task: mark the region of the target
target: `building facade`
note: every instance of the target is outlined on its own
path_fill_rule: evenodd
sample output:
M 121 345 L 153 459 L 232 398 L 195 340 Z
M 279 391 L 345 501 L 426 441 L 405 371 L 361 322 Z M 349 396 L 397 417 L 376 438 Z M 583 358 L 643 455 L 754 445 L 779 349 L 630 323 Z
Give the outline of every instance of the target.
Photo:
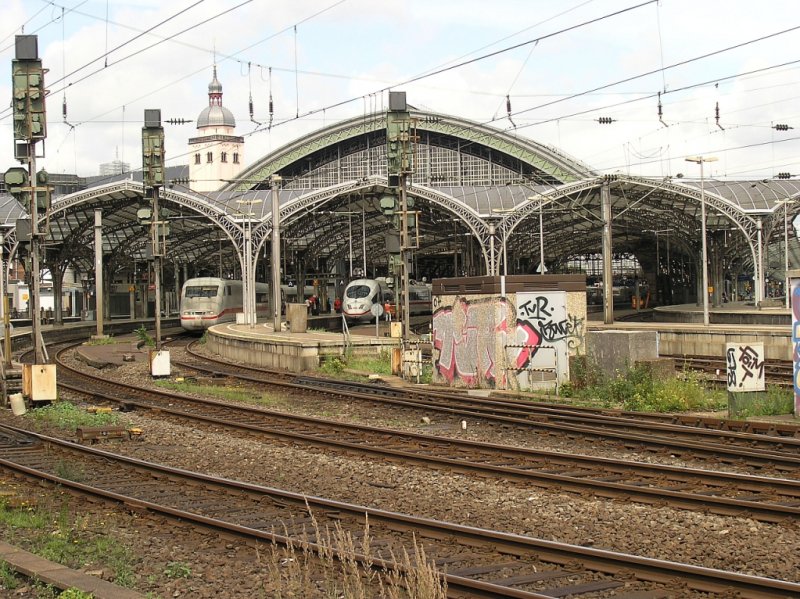
M 202 110 L 197 120 L 197 136 L 189 139 L 189 168 L 190 188 L 194 191 L 204 192 L 217 190 L 235 178 L 243 167 L 243 138 L 234 134 L 236 124 L 233 113 L 222 105 L 222 87 L 218 79 L 215 65 L 212 82 L 208 86 L 209 105 Z

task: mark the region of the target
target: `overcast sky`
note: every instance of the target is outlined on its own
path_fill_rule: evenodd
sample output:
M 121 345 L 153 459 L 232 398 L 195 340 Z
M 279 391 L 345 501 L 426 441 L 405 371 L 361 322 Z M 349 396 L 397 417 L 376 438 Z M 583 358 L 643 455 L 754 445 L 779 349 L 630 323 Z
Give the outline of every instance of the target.
M 714 155 L 720 160 L 707 166 L 707 175 L 732 179 L 760 179 L 800 170 L 800 7 L 796 0 L 755 3 L 744 0 L 465 0 L 389 1 L 371 0 L 62 0 L 2 0 L 0 8 L 0 97 L 0 169 L 14 166 L 10 111 L 10 69 L 16 33 L 37 34 L 48 88 L 48 136 L 42 166 L 53 172 L 96 175 L 100 163 L 120 158 L 135 168 L 141 167 L 141 127 L 145 108 L 161 108 L 163 118 L 195 119 L 208 102 L 207 87 L 216 61 L 225 106 L 236 116 L 237 134 L 245 136 L 244 162 L 248 164 L 304 134 L 349 117 L 385 108 L 388 88 L 406 91 L 410 105 L 469 119 L 558 148 L 602 172 L 622 172 L 647 176 L 700 175 L 697 165 L 684 162 L 687 155 Z M 187 164 L 187 139 L 197 133 L 194 125 L 165 125 L 168 165 Z M 270 89 L 274 100 L 272 127 L 267 127 Z M 247 108 L 250 94 L 253 100 L 255 124 Z M 408 80 L 449 67 L 453 67 L 413 82 Z M 798 128 L 778 132 L 776 123 Z M 68 124 L 61 117 L 65 98 Z M 614 119 L 611 124 L 599 124 L 600 117 Z M 662 119 L 657 115 L 661 91 Z

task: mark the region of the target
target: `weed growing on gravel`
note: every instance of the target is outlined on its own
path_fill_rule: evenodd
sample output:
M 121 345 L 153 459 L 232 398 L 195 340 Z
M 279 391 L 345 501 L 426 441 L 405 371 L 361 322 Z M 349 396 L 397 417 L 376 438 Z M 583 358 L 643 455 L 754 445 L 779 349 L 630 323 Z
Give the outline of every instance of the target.
M 21 580 L 17 576 L 15 571 L 4 561 L 0 561 L 0 590 L 14 590 L 21 584 Z
M 180 562 L 169 562 L 163 572 L 169 579 L 188 578 L 191 576 L 191 568 L 187 564 Z
M 326 359 L 320 366 L 320 371 L 325 374 L 339 378 L 353 378 L 346 376 L 350 373 L 344 373 L 345 369 L 360 371 L 368 373 L 391 375 L 391 360 L 389 352 L 384 351 L 377 355 L 355 355 L 349 354 L 342 356 L 337 356 Z
M 736 417 L 741 418 L 789 414 L 793 413 L 794 401 L 793 389 L 786 389 L 776 386 L 768 386 L 765 393 L 751 393 L 747 402 L 740 402 Z
M 196 394 L 223 400 L 271 407 L 279 406 L 283 400 L 268 393 L 244 388 L 240 389 L 201 384 L 183 381 L 160 380 L 155 382 L 155 386 L 186 394 Z
M 155 340 L 149 335 L 146 327 L 143 325 L 134 331 L 134 332 L 139 340 L 145 343 L 149 347 L 155 347 Z
M 83 482 L 85 479 L 85 473 L 82 466 L 63 461 L 58 461 L 55 466 L 55 474 L 64 479 L 75 482 Z
M 58 599 L 93 599 L 94 595 L 90 593 L 87 593 L 75 588 L 71 588 L 64 591 L 58 595 Z
M 276 599 L 302 596 L 345 597 L 349 599 L 364 599 L 376 597 L 383 599 L 446 599 L 447 584 L 414 537 L 411 555 L 402 547 L 398 556 L 391 550 L 388 556 L 376 556 L 372 547 L 369 522 L 365 523 L 363 534 L 358 541 L 351 533 L 342 529 L 340 523 L 335 523 L 333 528 L 322 529 L 311 512 L 312 530 L 296 543 L 286 546 L 270 545 L 270 558 L 267 562 L 267 590 Z M 388 559 L 385 568 L 378 565 Z M 283 536 L 290 536 L 285 529 Z
M 132 586 L 134 581 L 133 559 L 128 549 L 111 536 L 97 536 L 83 533 L 95 525 L 86 517 L 74 517 L 65 503 L 56 512 L 50 506 L 33 506 L 15 500 L 15 507 L 5 498 L 0 503 L 0 524 L 4 538 L 44 558 L 72 568 L 83 568 L 94 566 L 110 568 L 114 573 L 114 582 L 121 586 Z M 47 595 L 47 589 L 42 588 L 39 597 L 60 597 L 57 590 Z M 8 584 L 4 571 L 0 567 L 0 588 Z
M 335 376 L 341 374 L 346 366 L 345 361 L 340 357 L 331 357 L 323 361 L 320 366 L 320 371 L 325 374 Z
M 588 368 L 582 375 L 573 372 L 574 383 L 564 384 L 561 389 L 561 396 L 575 398 L 582 403 L 595 406 L 621 408 L 626 410 L 660 412 L 706 411 L 723 409 L 726 405 L 726 396 L 722 391 L 705 388 L 702 379 L 695 374 L 688 372 L 679 377 L 661 378 L 654 376 L 653 371 L 644 366 L 637 366 L 624 373 L 619 373 L 614 377 L 605 376 L 597 370 Z
M 50 405 L 32 410 L 26 413 L 25 417 L 41 424 L 46 424 L 74 432 L 80 426 L 87 426 L 91 427 L 100 426 L 116 425 L 120 419 L 117 413 L 105 413 L 91 414 L 79 408 L 67 401 L 58 401 Z
M 102 338 L 95 338 L 85 342 L 84 345 L 91 346 L 109 345 L 118 343 L 118 340 L 113 337 L 114 336 L 109 335 L 109 336 Z

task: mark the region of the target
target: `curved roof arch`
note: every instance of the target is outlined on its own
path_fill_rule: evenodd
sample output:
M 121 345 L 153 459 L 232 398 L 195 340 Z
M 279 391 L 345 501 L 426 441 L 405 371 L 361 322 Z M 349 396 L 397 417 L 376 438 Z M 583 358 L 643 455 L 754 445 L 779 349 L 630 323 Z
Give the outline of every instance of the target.
M 453 116 L 411 109 L 411 117 L 416 120 L 417 134 L 438 146 L 446 141 L 468 151 L 469 155 L 497 155 L 502 163 L 518 167 L 517 177 L 524 176 L 558 182 L 572 181 L 597 174 L 591 168 L 578 160 L 552 147 L 471 121 Z M 272 174 L 284 175 L 288 172 L 304 172 L 296 167 L 309 157 L 332 147 L 337 147 L 340 151 L 330 160 L 345 158 L 342 148 L 358 151 L 366 144 L 353 143 L 365 139 L 367 147 L 385 146 L 386 112 L 348 119 L 324 128 L 284 146 L 262 158 L 244 170 L 235 181 L 223 189 L 240 190 L 257 188 L 267 182 Z M 383 161 L 376 160 L 363 175 L 370 177 Z M 419 176 L 415 176 L 415 181 L 422 182 Z M 338 184 L 344 180 L 331 181 Z

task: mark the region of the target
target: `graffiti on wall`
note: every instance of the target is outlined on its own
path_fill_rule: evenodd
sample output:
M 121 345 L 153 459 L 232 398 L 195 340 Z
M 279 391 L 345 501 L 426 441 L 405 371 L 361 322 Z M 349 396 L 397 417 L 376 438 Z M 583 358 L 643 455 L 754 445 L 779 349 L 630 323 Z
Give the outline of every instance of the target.
M 548 295 L 518 294 L 517 321 L 537 329 L 543 343 L 555 343 L 565 341 L 569 349 L 577 349 L 583 343 L 584 335 L 584 319 L 567 312 L 566 301 L 566 294 L 561 292 Z M 564 297 L 551 297 L 557 294 Z
M 439 307 L 434 311 L 432 327 L 434 352 L 434 364 L 437 374 L 451 384 L 457 381 L 467 386 L 483 386 L 501 388 L 529 388 L 528 372 L 530 368 L 554 369 L 557 364 L 564 372 L 558 376 L 562 380 L 568 377 L 568 355 L 571 350 L 583 343 L 584 319 L 567 313 L 566 292 L 548 292 L 539 294 L 517 293 L 517 306 L 506 297 L 496 297 L 474 300 L 458 297 L 452 306 Z
M 727 382 L 727 390 L 731 392 L 740 392 L 765 391 L 764 354 L 764 343 L 751 343 L 743 345 L 739 343 L 727 343 L 726 348 Z
M 790 278 L 791 300 L 792 324 L 792 340 L 793 348 L 792 352 L 794 381 L 794 415 L 800 414 L 800 278 Z
M 497 337 L 505 338 L 508 332 L 508 322 L 513 319 L 513 305 L 505 298 L 491 298 L 472 301 L 458 297 L 453 305 L 436 309 L 433 315 L 432 330 L 432 341 L 435 352 L 434 363 L 437 373 L 451 383 L 458 380 L 469 386 L 475 386 L 481 381 L 492 387 L 505 387 L 506 381 L 502 365 L 497 365 Z
M 535 351 L 531 353 L 529 362 L 515 373 L 521 388 L 531 387 L 530 380 L 531 370 L 537 370 L 555 372 L 560 383 L 569 380 L 569 355 L 582 345 L 584 337 L 584 319 L 569 312 L 567 308 L 567 293 L 562 291 L 517 293 L 517 308 L 516 312 L 518 329 L 531 329 L 537 332 L 539 342 Z M 515 348 L 521 351 L 525 348 Z

